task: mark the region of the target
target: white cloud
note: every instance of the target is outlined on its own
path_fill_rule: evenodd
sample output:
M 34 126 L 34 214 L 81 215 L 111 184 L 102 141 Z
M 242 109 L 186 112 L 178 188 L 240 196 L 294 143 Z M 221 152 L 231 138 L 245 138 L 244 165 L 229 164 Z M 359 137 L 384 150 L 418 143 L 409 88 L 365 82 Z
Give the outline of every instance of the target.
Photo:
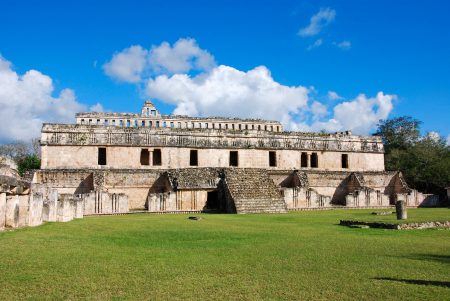
M 86 105 L 79 103 L 76 99 L 74 92 L 69 89 L 62 90 L 59 95 L 53 96 L 54 90 L 52 78 L 35 70 L 30 70 L 21 75 L 16 73 L 12 68 L 11 63 L 0 56 L 0 120 L 2 120 L 2 125 L 0 128 L 0 141 L 27 140 L 34 138 L 39 137 L 42 123 L 45 122 L 73 122 L 75 113 L 87 110 Z
M 346 40 L 344 41 L 343 41 L 339 43 L 334 43 L 337 47 L 343 50 L 347 50 L 351 49 L 352 45 L 350 41 Z
M 329 100 L 341 100 L 344 98 L 340 96 L 336 93 L 338 92 L 332 91 L 328 91 L 328 94 L 327 95 Z
M 200 48 L 194 39 L 180 39 L 171 46 L 167 41 L 158 46 L 153 46 L 148 50 L 139 45 L 134 45 L 114 54 L 111 60 L 103 65 L 104 73 L 114 79 L 125 82 L 136 83 L 140 82 L 148 73 L 155 74 L 171 74 L 188 72 L 192 70 L 203 71 L 207 71 L 213 68 L 216 64 L 213 56 L 207 51 Z
M 315 48 L 320 47 L 323 43 L 323 39 L 317 39 L 315 42 L 307 47 L 307 50 L 311 50 Z
M 308 89 L 301 86 L 295 86 L 291 87 L 282 85 L 275 81 L 266 67 L 260 66 L 246 72 L 227 66 L 221 65 L 208 72 L 192 77 L 186 74 L 176 74 L 170 77 L 166 75 L 161 75 L 153 79 L 148 80 L 146 91 L 149 97 L 157 98 L 167 103 L 176 105 L 174 114 L 182 114 L 204 116 L 223 116 L 249 118 L 262 118 L 274 120 L 281 120 L 285 125 L 293 122 L 292 115 L 298 114 L 307 107 L 308 95 Z
M 311 106 L 311 111 L 313 115 L 313 120 L 317 120 L 324 116 L 326 116 L 328 112 L 327 107 L 321 103 L 317 101 L 314 101 Z
M 103 107 L 100 103 L 96 103 L 95 105 L 89 107 L 89 110 L 93 112 L 104 112 L 104 108 Z
M 140 81 L 142 73 L 143 73 L 147 63 L 148 50 L 144 49 L 139 45 L 134 45 L 130 47 L 125 49 L 120 52 L 114 54 L 111 60 L 107 63 L 103 65 L 104 72 L 109 76 L 117 80 L 127 82 L 135 83 Z
M 149 59 L 150 67 L 157 73 L 169 73 L 171 74 L 188 72 L 193 69 L 195 70 L 206 71 L 212 69 L 216 64 L 213 56 L 207 51 L 200 48 L 199 47 L 194 39 L 180 39 L 171 47 L 169 43 L 165 42 L 158 46 L 153 46 L 150 51 Z
M 267 67 L 262 66 L 246 71 L 242 71 L 229 66 L 222 65 L 216 66 L 213 56 L 207 51 L 199 48 L 194 39 L 181 39 L 171 46 L 167 41 L 146 51 L 147 61 L 143 70 L 133 74 L 139 74 L 139 81 L 135 83 L 142 87 L 145 95 L 175 106 L 174 114 L 197 116 L 215 116 L 268 119 L 281 121 L 287 130 L 314 131 L 326 130 L 331 131 L 353 130 L 356 134 L 369 134 L 379 120 L 387 118 L 393 107 L 392 102 L 395 96 L 380 92 L 374 97 L 369 98 L 362 94 L 352 100 L 339 103 L 333 107 L 320 102 L 311 100 L 309 96 L 317 93 L 313 87 L 295 86 L 286 86 L 274 80 Z M 319 13 L 311 19 L 311 23 L 305 33 L 320 29 L 334 19 L 335 11 L 330 9 L 322 9 Z M 328 91 L 327 96 L 329 100 L 338 101 L 344 99 L 333 91 Z M 315 43 L 318 48 L 324 41 L 318 38 Z M 97 106 L 90 108 L 97 111 Z M 331 112 L 331 119 L 326 119 Z
M 364 94 L 361 94 L 353 100 L 348 102 L 343 102 L 335 106 L 333 110 L 333 118 L 327 121 L 315 122 L 311 125 L 311 130 L 318 131 L 324 129 L 328 131 L 334 131 L 351 130 L 358 134 L 368 134 L 371 130 L 375 128 L 380 119 L 386 119 L 393 108 L 392 101 L 397 97 L 394 95 L 389 95 L 379 91 L 376 96 L 371 98 L 366 97 Z
M 323 29 L 325 27 L 333 21 L 334 21 L 336 15 L 336 11 L 334 9 L 328 8 L 321 8 L 318 13 L 314 15 L 310 18 L 310 22 L 308 26 L 299 30 L 298 34 L 303 37 L 313 36 L 319 34 Z

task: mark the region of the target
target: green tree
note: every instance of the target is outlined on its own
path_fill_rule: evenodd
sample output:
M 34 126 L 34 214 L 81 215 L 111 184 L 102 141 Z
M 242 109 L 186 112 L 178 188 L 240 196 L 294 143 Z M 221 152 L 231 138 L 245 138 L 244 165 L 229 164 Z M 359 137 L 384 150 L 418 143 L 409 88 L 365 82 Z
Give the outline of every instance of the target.
M 389 153 L 393 149 L 406 149 L 411 146 L 415 143 L 420 139 L 420 129 L 421 121 L 420 121 L 409 116 L 401 116 L 403 117 L 392 118 L 394 119 L 380 120 L 378 126 L 378 130 L 375 135 L 381 136 L 384 144 L 386 152 Z
M 22 176 L 24 175 L 26 171 L 36 169 L 40 169 L 40 166 L 41 162 L 38 156 L 34 154 L 29 154 L 19 159 L 17 163 L 18 173 Z
M 444 195 L 445 193 L 444 189 L 450 182 L 450 148 L 442 137 L 435 134 L 420 135 L 420 126 L 421 122 L 408 116 L 404 116 L 387 120 L 381 120 L 378 126 L 378 130 L 375 135 L 381 136 L 385 147 L 385 165 L 387 170 L 401 170 L 409 186 L 423 192 Z

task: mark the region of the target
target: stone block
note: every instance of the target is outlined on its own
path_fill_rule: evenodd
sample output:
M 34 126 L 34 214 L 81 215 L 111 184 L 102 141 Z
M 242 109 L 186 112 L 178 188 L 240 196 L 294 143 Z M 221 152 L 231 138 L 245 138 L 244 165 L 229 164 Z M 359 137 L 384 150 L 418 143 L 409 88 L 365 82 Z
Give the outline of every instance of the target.
M 5 226 L 6 218 L 6 193 L 0 193 L 0 230 L 3 230 Z
M 18 195 L 19 201 L 19 210 L 18 227 L 24 227 L 28 226 L 29 219 L 29 215 L 30 195 Z
M 118 200 L 119 206 L 118 204 L 118 209 L 120 213 L 125 213 L 129 212 L 128 196 L 125 194 L 117 194 Z
M 74 200 L 74 218 L 83 218 L 84 214 L 84 203 L 82 199 L 77 197 L 74 197 L 73 202 Z
M 46 197 L 43 203 L 43 210 L 42 217 L 43 221 L 54 222 L 57 220 L 57 208 L 58 194 L 57 189 L 48 189 Z
M 13 228 L 17 228 L 18 226 L 19 214 L 19 199 L 18 195 L 15 195 L 11 196 L 7 196 L 6 201 L 6 210 L 5 223 L 5 227 Z
M 73 197 L 72 195 L 64 194 L 63 194 L 59 196 L 57 208 L 57 221 L 60 222 L 66 222 L 71 221 L 74 217 L 75 211 Z
M 34 193 L 30 194 L 29 203 L 28 226 L 37 226 L 42 224 L 43 220 L 43 195 L 40 193 Z

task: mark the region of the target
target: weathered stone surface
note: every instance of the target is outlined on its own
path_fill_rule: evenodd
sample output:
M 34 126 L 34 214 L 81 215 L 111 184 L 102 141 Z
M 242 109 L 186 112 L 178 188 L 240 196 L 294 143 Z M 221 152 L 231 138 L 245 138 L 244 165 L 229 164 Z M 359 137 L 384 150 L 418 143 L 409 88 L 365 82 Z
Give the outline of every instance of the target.
M 18 227 L 19 219 L 19 197 L 18 195 L 14 195 L 12 196 L 7 196 L 6 201 L 6 210 L 5 223 L 5 227 L 14 228 Z
M 282 197 L 279 189 L 271 179 L 266 170 L 260 169 L 235 169 L 231 168 L 224 171 L 224 189 L 228 190 L 227 194 L 230 199 L 226 202 L 230 204 L 228 211 L 239 213 L 286 213 L 287 211 L 286 204 Z
M 432 222 L 408 223 L 396 224 L 377 222 L 370 222 L 351 220 L 340 220 L 340 225 L 352 227 L 358 226 L 358 228 L 361 226 L 368 226 L 371 228 L 382 228 L 386 229 L 407 230 L 419 229 L 440 228 L 450 228 L 450 221 L 438 222 L 440 221 Z
M 128 199 L 128 195 L 122 194 L 110 193 L 97 190 L 86 194 L 82 194 L 81 196 L 83 203 L 83 215 L 107 214 L 120 213 L 125 213 L 129 212 Z
M 28 226 L 37 226 L 42 224 L 43 220 L 43 195 L 40 193 L 33 193 L 30 195 L 29 202 L 28 222 Z
M 3 230 L 5 226 L 6 218 L 6 193 L 0 193 L 0 230 Z
M 73 220 L 75 215 L 75 198 L 73 195 L 67 194 L 63 194 L 59 196 L 57 204 L 57 221 L 60 222 L 67 222 Z
M 400 220 L 406 220 L 407 218 L 407 212 L 406 205 L 405 201 L 401 200 L 398 200 L 396 203 L 396 211 L 397 219 Z

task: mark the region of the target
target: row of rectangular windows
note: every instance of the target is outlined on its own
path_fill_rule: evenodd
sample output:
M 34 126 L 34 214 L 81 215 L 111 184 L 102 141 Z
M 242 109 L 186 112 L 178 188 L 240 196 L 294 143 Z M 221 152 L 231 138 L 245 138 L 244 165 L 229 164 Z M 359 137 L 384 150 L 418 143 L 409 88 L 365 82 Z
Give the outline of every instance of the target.
M 301 152 L 301 167 L 319 168 L 319 162 L 317 153 L 313 152 L 310 156 L 305 152 Z M 154 149 L 152 155 L 152 162 L 151 162 L 153 166 L 161 166 L 162 162 L 162 157 L 160 149 Z M 144 166 L 150 165 L 150 153 L 148 149 L 142 149 L 140 156 L 140 164 Z M 98 165 L 107 165 L 106 148 L 98 148 Z M 229 166 L 236 167 L 239 165 L 238 151 L 230 151 L 229 162 Z M 189 161 L 191 166 L 198 166 L 198 150 L 190 150 L 190 157 Z M 275 151 L 269 151 L 269 167 L 277 167 L 277 159 Z M 341 154 L 341 168 L 349 168 L 348 154 Z
M 138 120 L 130 121 L 132 120 L 118 120 L 118 124 L 116 124 L 116 120 L 111 120 L 111 125 L 109 119 L 104 119 L 103 124 L 99 118 L 96 123 L 93 123 L 92 119 L 89 119 L 87 125 L 103 125 L 107 126 L 110 125 L 114 126 L 139 127 L 145 127 L 168 128 L 166 127 L 175 128 L 182 128 L 182 123 L 180 122 L 174 123 L 176 122 L 156 121 L 148 121 L 147 123 L 143 120 L 139 122 Z M 214 129 L 251 130 L 256 130 L 272 131 L 276 130 L 278 133 L 280 130 L 280 126 L 272 126 L 264 125 L 264 126 L 252 124 L 237 124 L 239 125 L 224 123 L 226 124 L 218 123 L 205 123 L 185 122 L 185 128 L 197 128 Z M 85 120 L 81 118 L 81 124 L 85 124 Z

